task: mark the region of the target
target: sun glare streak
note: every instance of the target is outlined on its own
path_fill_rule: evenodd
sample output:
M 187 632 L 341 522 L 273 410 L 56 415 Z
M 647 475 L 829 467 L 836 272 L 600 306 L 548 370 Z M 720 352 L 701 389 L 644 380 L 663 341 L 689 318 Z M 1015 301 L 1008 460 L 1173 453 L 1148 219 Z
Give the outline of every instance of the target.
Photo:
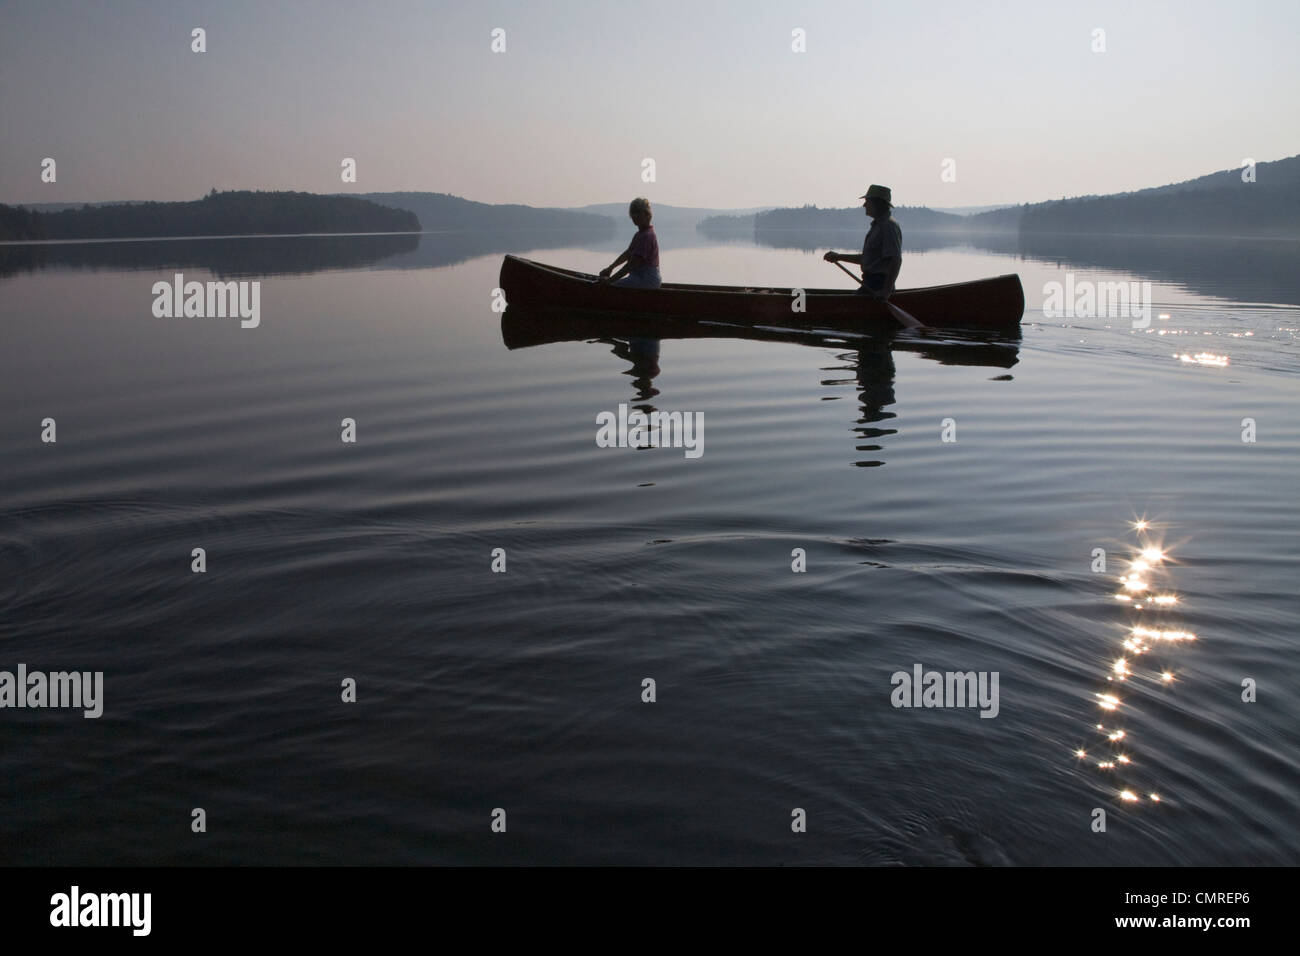
M 1134 638 L 1142 637 L 1154 640 L 1173 641 L 1191 641 L 1196 639 L 1194 634 L 1188 631 L 1169 629 L 1162 630 L 1138 626 L 1134 626 L 1131 632 Z
M 1123 682 L 1132 678 L 1138 695 L 1149 693 L 1147 681 L 1155 685 L 1171 684 L 1177 680 L 1174 670 L 1166 670 L 1138 658 L 1159 643 L 1166 645 L 1194 641 L 1198 638 L 1191 631 L 1177 627 L 1150 627 L 1145 623 L 1168 618 L 1164 613 L 1181 600 L 1162 579 L 1175 563 L 1152 527 L 1165 528 L 1165 524 L 1142 517 L 1131 520 L 1131 527 L 1137 534 L 1137 544 L 1118 580 L 1120 586 L 1114 598 L 1129 605 L 1126 611 L 1130 619 L 1127 632 L 1112 636 L 1123 647 L 1120 655 L 1106 655 L 1105 677 L 1107 682 Z M 1140 752 L 1135 757 L 1117 748 L 1130 746 L 1125 730 L 1109 728 L 1103 723 L 1096 723 L 1095 729 L 1107 742 L 1097 742 L 1093 749 L 1109 749 L 1109 754 L 1088 759 L 1088 750 L 1081 746 L 1071 751 L 1077 760 L 1085 760 L 1098 771 L 1114 773 L 1118 798 L 1126 803 L 1147 800 L 1154 803 L 1162 802 L 1159 793 L 1137 787 L 1130 789 L 1125 785 L 1142 782 L 1128 779 L 1131 774 L 1142 774 L 1146 768 Z M 1093 695 L 1102 711 L 1116 711 L 1124 703 L 1117 694 L 1098 691 Z
M 1179 355 L 1180 361 L 1186 364 L 1194 364 L 1221 368 L 1229 366 L 1229 358 L 1225 355 L 1218 355 L 1206 352 L 1201 352 L 1194 355 L 1183 353 Z

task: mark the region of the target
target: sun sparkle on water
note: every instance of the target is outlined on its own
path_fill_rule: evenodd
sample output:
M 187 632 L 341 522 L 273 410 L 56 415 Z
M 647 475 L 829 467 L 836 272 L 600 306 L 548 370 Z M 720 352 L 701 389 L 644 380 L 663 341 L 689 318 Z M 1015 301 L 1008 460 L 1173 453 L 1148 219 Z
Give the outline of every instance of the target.
M 1161 630 L 1139 626 L 1135 626 L 1131 633 L 1136 637 L 1144 637 L 1156 640 L 1179 641 L 1188 641 L 1195 640 L 1195 635 L 1189 631 L 1170 629 Z
M 1178 356 L 1180 361 L 1186 364 L 1194 364 L 1221 368 L 1229 366 L 1229 358 L 1225 355 L 1218 355 L 1206 352 L 1200 352 L 1193 355 L 1183 353 Z
M 1121 587 L 1115 598 L 1129 605 L 1131 615 L 1138 620 L 1163 612 L 1179 602 L 1178 595 L 1167 590 L 1162 582 L 1151 582 L 1150 577 L 1167 573 L 1168 551 L 1146 533 L 1153 523 L 1144 517 L 1131 522 L 1132 529 L 1139 534 L 1138 547 L 1127 563 L 1128 570 L 1118 577 Z M 1196 636 L 1190 631 L 1174 627 L 1152 627 L 1139 623 L 1130 623 L 1128 634 L 1116 637 L 1125 653 L 1110 660 L 1106 673 L 1107 682 L 1122 682 L 1131 677 L 1169 684 L 1175 680 L 1174 671 L 1143 667 L 1137 658 L 1151 649 L 1155 642 L 1178 643 L 1196 640 Z M 1119 784 L 1128 783 L 1122 779 L 1134 771 L 1141 772 L 1142 760 L 1112 749 L 1109 756 L 1090 760 L 1097 770 L 1117 774 Z M 1118 791 L 1119 798 L 1127 803 L 1147 799 L 1155 803 L 1162 801 L 1160 795 L 1152 790 L 1142 797 L 1133 789 L 1123 788 Z M 1115 693 L 1094 693 L 1100 709 L 1114 712 L 1123 702 Z M 1126 741 L 1126 730 L 1110 730 L 1102 723 L 1096 723 L 1096 730 L 1105 736 L 1112 748 L 1118 747 L 1120 741 Z M 1081 761 L 1089 752 L 1081 746 L 1072 752 Z M 1151 593 L 1154 586 L 1160 586 L 1164 593 Z

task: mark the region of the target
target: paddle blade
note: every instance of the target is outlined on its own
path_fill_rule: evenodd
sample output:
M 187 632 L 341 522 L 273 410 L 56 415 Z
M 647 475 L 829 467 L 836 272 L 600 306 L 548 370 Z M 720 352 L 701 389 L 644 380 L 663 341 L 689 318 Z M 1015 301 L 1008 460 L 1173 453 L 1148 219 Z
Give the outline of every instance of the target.
M 885 303 L 892 316 L 905 327 L 910 328 L 926 328 L 926 326 L 907 312 L 886 299 Z

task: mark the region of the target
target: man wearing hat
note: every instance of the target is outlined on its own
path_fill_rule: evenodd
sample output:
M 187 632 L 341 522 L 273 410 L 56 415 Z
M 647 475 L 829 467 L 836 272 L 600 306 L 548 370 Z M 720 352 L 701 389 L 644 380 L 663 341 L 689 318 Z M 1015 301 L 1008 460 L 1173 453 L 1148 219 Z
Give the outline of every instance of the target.
M 882 299 L 888 298 L 895 291 L 895 282 L 901 266 L 901 228 L 891 217 L 892 193 L 888 187 L 873 184 L 862 197 L 865 213 L 872 218 L 872 224 L 865 238 L 862 254 L 845 254 L 829 251 L 823 256 L 827 262 L 850 262 L 860 265 L 864 278 L 858 292 Z

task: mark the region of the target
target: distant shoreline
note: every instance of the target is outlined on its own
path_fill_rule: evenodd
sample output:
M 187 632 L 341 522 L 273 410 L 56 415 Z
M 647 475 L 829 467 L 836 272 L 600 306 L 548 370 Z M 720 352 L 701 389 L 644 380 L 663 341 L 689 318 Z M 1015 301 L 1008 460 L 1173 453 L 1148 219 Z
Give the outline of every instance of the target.
M 410 231 L 382 232 L 344 232 L 324 233 L 314 232 L 292 233 L 257 233 L 209 235 L 169 236 L 146 236 L 52 239 L 0 240 L 0 246 L 39 245 L 43 246 L 88 244 L 173 241 L 180 242 L 200 240 L 262 238 L 351 237 L 403 235 L 423 235 L 423 230 Z
M 312 232 L 278 233 L 205 234 L 182 236 L 146 236 L 52 239 L 0 240 L 0 247 L 34 245 L 45 246 L 112 243 L 175 241 L 179 242 L 223 239 L 361 237 L 371 236 L 442 235 L 494 232 L 502 231 L 496 227 L 470 227 L 450 229 L 427 229 L 400 231 Z M 572 227 L 518 227 L 508 231 L 524 233 L 549 233 L 573 231 Z M 588 227 L 593 232 L 603 232 L 599 226 Z
M 325 194 L 285 191 L 213 191 L 200 200 L 176 202 L 131 201 L 73 206 L 56 203 L 30 204 L 53 209 L 0 205 L 0 243 L 257 237 L 261 236 L 390 235 L 494 230 L 498 232 L 599 231 L 612 237 L 629 228 L 618 203 L 562 208 L 483 203 L 444 193 L 415 191 Z M 996 236 L 1271 239 L 1289 241 L 1300 239 L 1300 155 L 1241 169 L 1220 170 L 1193 180 L 1131 192 L 1003 206 L 965 214 L 922 206 L 896 206 L 893 215 L 906 233 Z M 860 207 L 757 207 L 732 211 L 658 204 L 655 225 L 662 231 L 684 228 L 713 238 L 865 230 L 869 224 Z
M 85 245 L 92 244 L 176 242 L 237 239 L 350 238 L 393 236 L 454 235 L 503 231 L 496 228 L 472 227 L 467 228 L 380 232 L 342 232 L 256 233 L 178 236 L 149 236 L 55 239 L 0 240 L 0 247 Z M 1082 237 L 1148 239 L 1180 239 L 1202 241 L 1244 241 L 1300 242 L 1300 235 L 1132 233 L 1070 232 L 1032 232 L 1023 235 L 1048 238 L 1077 238 Z M 913 227 L 908 232 L 930 238 L 943 236 L 958 239 L 976 237 L 1014 238 L 1022 234 L 1015 230 L 984 229 L 920 228 Z M 796 227 L 767 229 L 764 233 L 836 235 L 856 235 L 864 232 L 864 228 L 836 227 Z M 562 227 L 519 227 L 508 231 L 515 233 L 551 233 L 573 231 Z M 752 231 L 736 230 L 727 235 L 719 234 L 719 238 L 753 238 Z M 661 232 L 692 232 L 684 226 Z M 602 231 L 597 227 L 591 227 L 592 233 Z
M 199 200 L 171 203 L 152 202 L 102 205 L 42 212 L 19 207 L 0 206 L 0 241 L 15 241 L 174 238 L 191 238 L 239 235 L 418 232 L 423 225 L 413 212 L 351 197 L 328 197 L 304 192 L 244 191 L 218 193 L 215 189 Z

